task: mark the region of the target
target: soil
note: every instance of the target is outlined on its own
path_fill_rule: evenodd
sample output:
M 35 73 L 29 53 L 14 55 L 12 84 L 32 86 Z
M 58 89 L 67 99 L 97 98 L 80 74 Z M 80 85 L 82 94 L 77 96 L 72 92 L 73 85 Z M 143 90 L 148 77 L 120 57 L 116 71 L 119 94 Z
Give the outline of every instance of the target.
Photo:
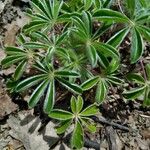
M 50 119 L 42 110 L 43 101 L 39 102 L 33 111 L 28 109 L 27 100 L 29 96 L 26 92 L 23 96 L 19 94 L 11 95 L 6 88 L 6 83 L 14 71 L 13 65 L 10 69 L 2 69 L 0 65 L 0 110 L 0 150 L 47 150 L 52 149 L 57 150 L 70 149 L 68 143 L 68 136 L 60 136 L 56 135 L 54 128 L 54 124 Z M 95 119 L 98 125 L 96 134 L 91 134 L 86 131 L 85 138 L 85 145 L 84 149 L 119 150 L 150 150 L 150 109 L 142 107 L 142 103 L 141 100 L 125 102 L 117 93 L 121 92 L 123 87 L 128 89 L 131 85 L 127 84 L 120 89 L 116 87 L 112 90 L 110 88 L 110 94 L 109 98 L 105 103 L 100 106 L 101 115 Z M 30 20 L 24 15 L 25 8 L 30 7 L 28 0 L 1 0 L 0 3 L 0 61 L 6 56 L 3 50 L 4 46 L 9 45 L 15 45 L 17 35 L 20 31 L 24 24 Z M 123 75 L 127 73 L 134 68 L 136 68 L 135 70 L 141 72 L 142 68 L 140 63 L 136 64 L 136 66 L 130 65 L 128 61 L 127 62 L 129 56 L 128 51 L 124 48 L 124 44 L 130 43 L 130 39 L 126 39 L 126 42 L 122 44 L 120 50 L 122 57 L 122 68 L 119 76 Z M 150 61 L 150 45 L 145 42 L 146 48 L 145 52 L 143 56 L 143 65 Z M 59 93 L 57 97 L 61 97 L 61 101 L 57 107 L 60 107 L 62 104 L 66 106 L 68 105 L 68 101 L 64 104 L 63 98 L 63 93 Z M 70 97 L 69 93 L 67 97 Z

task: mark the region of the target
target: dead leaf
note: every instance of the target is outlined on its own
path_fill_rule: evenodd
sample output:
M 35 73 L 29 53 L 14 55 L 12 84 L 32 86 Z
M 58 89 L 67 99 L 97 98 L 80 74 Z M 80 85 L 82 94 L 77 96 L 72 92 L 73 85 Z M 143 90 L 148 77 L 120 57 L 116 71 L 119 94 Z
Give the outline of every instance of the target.
M 2 88 L 2 83 L 0 80 L 0 121 L 2 119 L 7 115 L 8 115 L 17 110 L 18 106 L 12 102 L 10 98 L 7 94 L 3 87 Z
M 30 150 L 49 150 L 51 145 L 53 145 L 56 141 L 57 143 L 58 137 L 54 129 L 54 124 L 51 122 L 46 126 L 45 131 L 43 131 L 40 135 L 38 131 L 38 130 L 41 124 L 40 119 L 37 117 L 35 117 L 30 114 L 26 115 L 28 114 L 24 112 L 18 116 L 18 118 L 15 117 L 11 115 L 7 121 L 9 126 L 11 127 L 10 135 L 16 139 L 20 140 L 23 144 L 25 148 L 25 149 Z
M 150 140 L 149 143 L 147 139 L 147 141 L 145 140 L 139 139 L 141 138 L 136 138 L 136 143 L 137 141 L 138 147 L 142 150 L 149 150 L 150 146 L 149 148 L 150 144 Z
M 141 134 L 142 135 L 144 139 L 150 139 L 150 129 L 146 129 L 142 131 Z
M 0 49 L 0 64 L 1 62 L 5 57 L 6 55 L 4 51 L 5 50 Z
M 7 25 L 6 28 L 7 30 L 5 34 L 4 43 L 5 46 L 14 46 L 15 44 L 16 39 L 16 35 L 19 30 L 19 26 L 17 25 L 15 21 L 13 22 L 12 23 Z
M 1 0 L 0 5 L 0 14 L 3 10 L 5 5 Z

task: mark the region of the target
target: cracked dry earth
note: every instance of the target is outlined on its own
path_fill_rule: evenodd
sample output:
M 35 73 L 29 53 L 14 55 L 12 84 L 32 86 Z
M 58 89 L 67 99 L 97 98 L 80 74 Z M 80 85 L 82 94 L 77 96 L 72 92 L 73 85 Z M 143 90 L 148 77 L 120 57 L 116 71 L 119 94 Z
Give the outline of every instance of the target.
M 25 100 L 25 98 L 20 100 L 11 96 L 7 91 L 6 86 L 6 82 L 11 75 L 15 71 L 13 66 L 9 69 L 2 70 L 1 65 L 0 67 L 0 127 L 0 150 L 46 150 L 53 149 L 68 150 L 70 149 L 67 145 L 62 142 L 58 142 L 59 138 L 55 132 L 54 127 L 54 123 L 50 121 L 44 128 L 43 130 L 39 132 L 39 128 L 41 127 L 41 121 L 39 117 L 34 115 L 33 110 L 28 110 L 27 103 Z M 119 104 L 123 107 L 121 107 L 114 101 L 120 98 L 116 95 L 111 97 L 111 102 L 103 105 L 103 111 L 107 116 L 108 121 L 113 121 L 120 124 L 125 125 L 129 127 L 130 131 L 128 132 L 113 128 L 113 126 L 99 125 L 97 133 L 93 135 L 87 133 L 86 136 L 100 144 L 100 150 L 150 150 L 150 110 L 141 109 L 139 102 L 132 102 L 128 104 Z M 17 1 L 13 0 L 0 0 L 0 61 L 6 56 L 2 48 L 7 45 L 15 45 L 16 37 L 17 33 L 19 33 L 24 24 L 30 20 L 23 14 L 27 6 L 28 8 L 28 0 Z M 150 61 L 149 53 L 144 61 Z M 112 110 L 118 107 L 121 108 L 116 111 Z M 115 117 L 110 115 L 115 113 Z M 28 95 L 24 96 L 28 98 Z M 52 148 L 51 146 L 55 144 Z M 85 150 L 88 148 L 84 148 Z

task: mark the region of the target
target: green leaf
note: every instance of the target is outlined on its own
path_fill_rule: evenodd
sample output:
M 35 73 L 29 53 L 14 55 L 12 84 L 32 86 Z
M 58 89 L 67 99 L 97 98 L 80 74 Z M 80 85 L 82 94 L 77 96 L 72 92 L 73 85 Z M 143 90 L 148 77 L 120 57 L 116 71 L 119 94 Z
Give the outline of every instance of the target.
M 118 22 L 122 22 L 127 23 L 129 22 L 129 19 L 123 14 L 117 11 L 116 11 L 109 9 L 101 9 L 97 11 L 96 11 L 93 16 L 94 18 L 99 20 L 102 21 Z
M 67 111 L 66 111 L 59 109 L 55 109 L 50 112 L 49 117 L 55 119 L 63 121 L 72 119 L 73 118 L 73 114 Z
M 70 125 L 71 125 L 72 119 L 64 121 L 59 125 L 61 126 L 56 128 L 57 132 L 57 134 L 61 134 L 65 132 Z
M 26 60 L 23 60 L 17 67 L 14 74 L 14 79 L 17 80 L 20 78 L 25 70 L 27 64 Z
M 120 65 L 120 61 L 115 59 L 112 59 L 111 63 L 110 61 L 109 64 L 106 69 L 106 74 L 108 74 L 108 75 L 113 73 L 117 70 Z
M 90 132 L 95 133 L 96 131 L 96 126 L 88 119 L 90 118 L 83 117 L 81 118 L 80 119 L 84 127 L 85 126 Z
M 77 101 L 75 97 L 73 95 L 71 98 L 71 109 L 74 114 L 75 114 L 77 109 L 76 106 L 76 101 Z
M 106 98 L 107 90 L 105 83 L 104 82 L 106 81 L 101 80 L 98 84 L 96 92 L 96 97 L 95 97 L 97 104 L 101 104 L 104 100 Z
M 31 32 L 36 31 L 44 27 L 46 26 L 44 25 L 48 25 L 48 22 L 46 21 L 42 21 L 44 20 L 40 21 L 42 20 L 38 20 L 30 22 L 30 24 L 25 25 L 23 29 L 25 32 L 26 33 L 27 33 Z
M 46 81 L 48 80 L 44 81 L 35 89 L 30 98 L 29 103 L 29 107 L 31 108 L 35 107 L 35 106 L 38 102 L 46 89 L 47 85 L 48 85 L 48 81 Z
M 53 79 L 52 81 L 49 82 L 51 83 L 49 83 L 47 92 L 46 97 L 44 103 L 44 112 L 49 113 L 50 113 L 53 108 L 55 100 L 55 84 Z
M 84 109 L 80 114 L 82 116 L 86 116 L 87 117 L 95 115 L 98 113 L 98 107 L 94 104 L 92 105 L 91 105 Z
M 66 80 L 65 80 L 61 78 L 57 78 L 58 81 L 64 86 L 71 91 L 75 93 L 80 94 L 82 93 L 82 89 L 80 88 L 81 87 L 76 84 L 72 84 Z
M 139 32 L 135 29 L 133 29 L 132 34 L 132 38 L 131 53 L 131 62 L 132 64 L 138 61 L 143 53 L 143 41 L 141 36 Z
M 27 58 L 26 57 L 25 55 L 16 55 L 18 54 L 14 55 L 6 56 L 1 62 L 2 66 L 5 68 L 11 65 L 21 61 Z
M 135 0 L 126 0 L 127 5 L 128 9 L 128 11 L 129 11 L 131 16 L 134 16 L 135 8 L 135 4 L 136 6 L 135 2 L 136 4 Z
M 68 36 L 68 31 L 67 31 L 63 33 L 59 36 L 59 37 L 56 42 L 56 45 L 60 45 L 63 41 L 64 39 L 65 41 L 67 34 Z
M 93 41 L 96 39 L 97 39 L 105 32 L 112 26 L 112 23 L 103 23 L 97 30 L 92 37 Z
M 95 0 L 95 3 L 94 1 L 96 8 L 96 9 L 100 9 L 102 4 L 101 1 L 102 0 Z
M 150 64 L 146 64 L 145 68 L 147 77 L 147 81 L 148 79 L 150 82 Z
M 78 113 L 82 110 L 83 106 L 83 100 L 81 96 L 78 96 L 76 103 L 76 113 Z
M 90 79 L 89 79 L 82 84 L 81 86 L 84 91 L 91 89 L 94 85 L 96 85 L 99 80 L 99 77 L 95 76 L 97 77 L 94 77 Z
M 117 61 L 121 60 L 120 59 L 120 55 L 118 51 L 113 47 L 107 44 L 98 42 L 94 42 L 94 46 L 96 49 L 98 54 L 99 53 L 105 55 L 106 58 L 106 56 L 109 57 L 113 58 Z
M 103 8 L 109 7 L 113 0 L 106 0 L 104 1 L 103 2 Z
M 150 28 L 146 27 L 147 26 L 138 25 L 137 28 L 139 32 L 143 35 L 146 40 L 150 41 Z
M 111 76 L 107 76 L 107 80 L 111 83 L 117 85 L 119 85 L 123 83 L 123 79 L 122 81 L 119 77 Z
M 20 54 L 25 53 L 25 51 L 19 48 L 15 47 L 6 47 L 5 49 L 6 53 L 10 55 L 11 54 L 17 54 L 15 53 Z
M 45 67 L 43 63 L 37 60 L 36 59 L 36 63 L 32 66 L 35 68 L 44 73 L 47 73 L 48 71 L 46 67 Z
M 123 92 L 123 96 L 127 99 L 132 99 L 130 100 L 134 99 L 133 100 L 137 98 L 141 95 L 142 95 L 145 90 L 145 86 L 141 86 L 143 87 L 132 89 L 133 90 Z
M 92 3 L 92 0 L 84 0 L 84 6 L 85 10 L 87 10 L 91 7 Z
M 42 48 L 47 49 L 49 46 L 45 44 L 37 42 L 26 42 L 25 44 L 24 42 L 24 47 L 25 47 L 29 49 L 38 49 Z
M 39 74 L 41 75 L 36 75 L 32 77 L 30 77 L 22 81 L 17 85 L 16 90 L 17 92 L 18 90 L 18 92 L 26 89 L 38 83 L 42 80 L 46 79 L 46 75 L 44 74 Z
M 83 129 L 79 121 L 77 121 L 75 125 L 75 127 L 72 135 L 71 142 L 71 147 L 74 148 L 75 147 L 77 149 L 81 149 L 83 146 Z
M 86 27 L 86 32 L 89 38 L 90 38 L 92 31 L 92 15 L 88 12 L 83 11 L 82 14 L 82 20 L 84 23 L 85 29 Z
M 67 77 L 79 77 L 79 74 L 77 72 L 73 71 L 63 71 L 65 70 L 60 71 L 62 70 L 58 71 L 60 70 L 54 72 L 55 76 L 65 77 L 69 78 Z
M 143 105 L 146 106 L 150 106 L 150 87 L 147 86 L 145 90 L 144 96 L 144 100 Z
M 139 0 L 139 1 L 142 6 L 142 7 L 146 8 L 147 6 L 147 2 L 146 1 L 148 0 Z
M 131 73 L 127 75 L 127 79 L 131 81 L 135 81 L 133 82 L 140 84 L 145 84 L 145 80 L 144 79 L 141 75 L 142 74 L 133 73 Z
M 130 29 L 129 28 L 125 28 L 123 29 L 118 32 L 107 41 L 107 45 L 108 44 L 116 48 L 122 43 L 124 39 L 127 35 L 128 34 Z
M 97 53 L 95 47 L 92 45 L 87 45 L 86 47 L 88 59 L 90 60 L 92 67 L 95 67 L 97 64 Z

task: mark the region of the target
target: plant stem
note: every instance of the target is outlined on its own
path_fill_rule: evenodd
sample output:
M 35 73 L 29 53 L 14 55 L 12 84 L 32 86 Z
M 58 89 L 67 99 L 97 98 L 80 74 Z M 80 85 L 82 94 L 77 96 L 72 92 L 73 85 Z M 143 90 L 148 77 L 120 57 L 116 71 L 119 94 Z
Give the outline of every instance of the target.
M 145 71 L 143 63 L 143 60 L 140 60 L 140 62 L 143 74 L 145 80 L 147 80 L 146 72 Z
M 118 0 L 118 5 L 121 12 L 122 13 L 124 13 L 122 8 L 121 5 L 120 0 Z

